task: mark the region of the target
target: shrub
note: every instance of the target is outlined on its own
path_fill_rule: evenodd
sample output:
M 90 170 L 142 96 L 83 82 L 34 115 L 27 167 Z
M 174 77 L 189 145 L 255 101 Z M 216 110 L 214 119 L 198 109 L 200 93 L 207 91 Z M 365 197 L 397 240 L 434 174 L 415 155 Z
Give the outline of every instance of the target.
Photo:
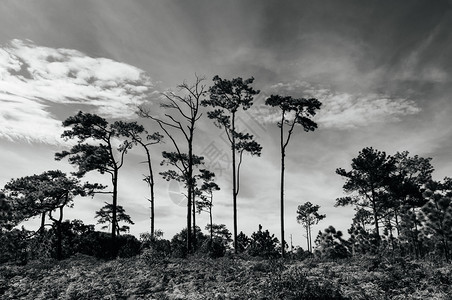
M 186 238 L 187 230 L 185 227 L 181 232 L 175 235 L 171 240 L 171 248 L 172 256 L 176 258 L 184 258 L 188 255 L 186 247 Z M 202 245 L 202 244 L 207 238 L 201 231 L 201 230 L 197 225 L 196 228 L 196 239 L 197 245 Z
M 140 254 L 141 244 L 141 243 L 135 236 L 126 234 L 128 235 L 123 235 L 117 236 L 117 240 L 118 254 L 119 257 L 124 258 L 132 257 L 137 255 Z
M 317 247 L 315 253 L 318 256 L 322 258 L 333 259 L 339 259 L 346 258 L 352 256 L 347 246 L 347 242 L 342 237 L 343 235 L 341 231 L 338 231 L 332 226 L 327 227 L 322 234 L 320 231 L 315 241 Z
M 300 300 L 307 299 L 305 300 L 336 299 L 348 299 L 342 295 L 338 286 L 329 281 L 315 282 L 309 281 L 300 268 L 294 268 L 286 272 L 282 272 L 276 268 L 274 272 L 271 274 L 269 282 L 270 283 L 264 292 L 266 297 L 270 299 L 295 299 Z
M 266 258 L 271 258 L 278 257 L 279 253 L 277 249 L 278 239 L 272 234 L 270 234 L 268 230 L 262 231 L 262 227 L 259 225 L 259 231 L 253 233 L 251 237 L 250 244 L 247 251 L 252 256 L 258 256 Z
M 112 259 L 117 257 L 115 256 L 124 257 L 130 257 L 140 254 L 141 244 L 133 235 L 121 235 L 116 237 L 116 245 L 114 245 L 110 234 L 108 233 L 96 231 L 91 231 L 76 237 L 74 243 L 75 252 L 92 256 L 101 259 Z
M 204 241 L 202 245 L 200 250 L 201 252 L 206 254 L 210 257 L 213 258 L 217 258 L 222 257 L 225 255 L 226 251 L 226 247 L 222 240 L 217 238 L 212 239 L 214 240 L 207 239 L 209 240 Z

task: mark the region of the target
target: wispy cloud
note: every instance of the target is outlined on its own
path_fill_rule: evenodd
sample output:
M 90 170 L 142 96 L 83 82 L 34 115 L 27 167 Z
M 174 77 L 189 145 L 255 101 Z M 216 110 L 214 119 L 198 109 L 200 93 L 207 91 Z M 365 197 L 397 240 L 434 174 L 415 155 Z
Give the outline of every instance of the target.
M 294 97 L 317 98 L 322 102 L 322 107 L 315 118 L 318 123 L 323 127 L 330 128 L 344 129 L 370 125 L 377 123 L 400 121 L 403 116 L 418 114 L 421 110 L 415 102 L 409 99 L 392 97 L 388 95 L 372 93 L 364 94 L 356 94 L 341 92 L 337 92 L 321 86 L 315 86 L 307 82 L 301 81 L 296 81 L 291 83 L 278 83 L 267 88 L 260 97 L 262 101 L 258 102 L 257 109 L 256 118 L 265 123 L 276 123 L 280 118 L 280 113 L 278 109 L 265 107 L 263 99 L 272 94 L 290 95 Z
M 14 140 L 19 139 L 49 143 L 57 143 L 61 130 L 61 121 L 49 112 L 49 107 L 55 104 L 79 104 L 91 106 L 94 112 L 113 118 L 128 118 L 134 115 L 135 107 L 140 104 L 151 94 L 156 92 L 151 78 L 142 70 L 130 65 L 105 58 L 94 58 L 76 50 L 38 46 L 30 41 L 14 40 L 7 45 L 0 48 L 0 99 L 2 107 L 0 114 L 0 137 Z

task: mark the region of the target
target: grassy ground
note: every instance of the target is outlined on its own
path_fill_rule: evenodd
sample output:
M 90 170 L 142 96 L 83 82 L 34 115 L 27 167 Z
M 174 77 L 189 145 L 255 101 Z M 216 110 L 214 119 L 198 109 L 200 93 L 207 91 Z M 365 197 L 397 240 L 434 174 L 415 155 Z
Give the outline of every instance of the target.
M 100 261 L 88 256 L 79 255 L 60 262 L 52 261 L 35 261 L 23 266 L 0 264 L 0 299 L 194 299 L 452 299 L 452 266 L 427 262 L 367 258 L 325 262 L 310 260 L 300 261 L 260 260 L 237 257 L 233 258 L 210 259 L 204 258 L 172 259 L 156 262 L 146 256 L 108 261 Z

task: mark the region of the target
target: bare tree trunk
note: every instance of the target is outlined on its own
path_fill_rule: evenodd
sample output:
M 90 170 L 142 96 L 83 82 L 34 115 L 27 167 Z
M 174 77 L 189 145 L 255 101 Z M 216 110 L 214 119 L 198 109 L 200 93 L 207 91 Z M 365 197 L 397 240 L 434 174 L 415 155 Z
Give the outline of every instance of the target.
M 210 237 L 212 243 L 213 240 L 213 220 L 212 215 L 212 211 L 211 208 L 209 212 L 210 216 L 209 215 L 210 219 Z
M 232 173 L 233 179 L 233 217 L 234 237 L 234 251 L 236 255 L 238 252 L 237 235 L 237 196 L 236 167 L 236 155 L 235 134 L 235 113 L 232 113 L 232 141 L 231 145 L 232 151 L 232 159 L 233 169 L 232 167 L 233 175 Z
M 193 190 L 192 204 L 192 209 L 193 227 L 193 250 L 196 251 L 197 249 L 197 244 L 196 227 L 196 206 L 195 191 Z
M 113 244 L 115 248 L 116 249 L 116 245 L 117 225 L 117 199 L 118 191 L 117 193 L 118 187 L 118 171 L 116 167 L 112 176 L 113 191 L 112 220 L 112 238 Z M 116 256 L 116 250 L 114 252 Z
M 285 257 L 285 253 L 284 226 L 284 182 L 285 160 L 285 150 L 283 138 L 283 121 L 281 124 L 280 143 L 281 141 L 281 173 L 280 194 L 280 206 L 281 212 L 280 210 L 281 228 L 281 257 L 283 258 Z
M 46 212 L 42 212 L 44 213 L 41 213 L 41 225 L 39 229 L 41 236 L 42 237 L 43 237 L 45 225 L 45 218 Z
M 154 185 L 153 168 L 152 170 L 151 156 L 149 151 L 146 146 L 142 143 L 141 144 L 146 151 L 149 174 L 149 178 L 148 182 L 150 189 L 150 200 L 149 198 L 150 204 L 150 220 L 151 238 L 154 238 L 155 228 L 155 217 L 154 208 L 155 202 Z

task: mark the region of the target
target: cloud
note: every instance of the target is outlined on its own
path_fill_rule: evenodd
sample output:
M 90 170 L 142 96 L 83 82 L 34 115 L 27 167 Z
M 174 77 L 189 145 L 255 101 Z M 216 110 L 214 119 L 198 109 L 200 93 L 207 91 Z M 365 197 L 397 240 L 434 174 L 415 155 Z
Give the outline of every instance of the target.
M 94 112 L 112 118 L 129 118 L 134 115 L 135 107 L 143 102 L 151 94 L 156 93 L 152 80 L 144 71 L 130 65 L 105 58 L 96 58 L 90 57 L 79 51 L 71 49 L 53 48 L 38 46 L 29 41 L 24 41 L 16 39 L 0 49 L 0 100 L 2 104 L 2 110 L 0 114 L 0 137 L 13 140 L 20 139 L 54 144 L 58 142 L 61 131 L 61 121 L 50 113 L 50 109 L 53 105 L 62 104 L 89 105 Z
M 278 109 L 265 107 L 264 103 L 265 99 L 271 94 L 290 95 L 294 97 L 316 98 L 322 102 L 322 106 L 315 118 L 316 122 L 323 128 L 328 128 L 345 129 L 371 125 L 376 123 L 393 122 L 400 121 L 403 116 L 418 114 L 421 110 L 415 102 L 409 99 L 392 97 L 388 95 L 374 93 L 362 94 L 357 94 L 342 92 L 337 92 L 321 86 L 315 86 L 307 82 L 301 81 L 296 81 L 291 83 L 280 83 L 270 86 L 263 93 L 257 106 L 255 117 L 263 123 L 276 123 L 280 118 L 280 113 Z

